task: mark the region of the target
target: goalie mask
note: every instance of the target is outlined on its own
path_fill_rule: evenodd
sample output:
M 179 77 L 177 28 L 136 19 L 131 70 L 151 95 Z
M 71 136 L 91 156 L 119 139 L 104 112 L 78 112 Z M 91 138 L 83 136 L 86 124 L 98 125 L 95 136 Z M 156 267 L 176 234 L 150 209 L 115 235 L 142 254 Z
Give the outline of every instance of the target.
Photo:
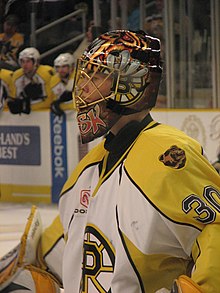
M 117 30 L 103 34 L 92 42 L 80 58 L 77 63 L 74 81 L 73 94 L 74 102 L 78 112 L 77 117 L 83 144 L 107 133 L 110 128 L 119 120 L 122 115 L 128 115 L 139 112 L 145 109 L 154 107 L 156 102 L 162 70 L 160 58 L 160 40 L 149 36 L 142 31 L 135 32 L 123 30 Z

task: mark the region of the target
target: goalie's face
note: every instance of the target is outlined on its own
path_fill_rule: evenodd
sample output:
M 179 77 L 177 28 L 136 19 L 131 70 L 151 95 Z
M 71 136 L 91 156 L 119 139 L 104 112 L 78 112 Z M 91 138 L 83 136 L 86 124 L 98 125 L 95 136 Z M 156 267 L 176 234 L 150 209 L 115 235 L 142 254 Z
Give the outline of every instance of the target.
M 79 111 L 83 109 L 87 108 L 102 101 L 108 100 L 110 98 L 114 96 L 115 92 L 113 89 L 114 78 L 113 80 L 114 71 L 100 64 L 95 63 L 86 61 L 79 60 L 77 65 L 75 78 L 74 89 L 73 93 L 75 104 L 78 110 Z
M 106 101 L 115 93 L 112 90 L 112 84 L 113 82 L 112 73 L 105 73 L 97 66 L 93 68 L 89 66 L 86 68 L 82 68 L 76 73 L 77 77 L 75 78 L 74 93 L 75 104 L 78 111 L 77 118 L 83 144 L 92 140 L 105 134 L 113 125 L 120 117 L 118 114 L 114 113 L 106 107 Z

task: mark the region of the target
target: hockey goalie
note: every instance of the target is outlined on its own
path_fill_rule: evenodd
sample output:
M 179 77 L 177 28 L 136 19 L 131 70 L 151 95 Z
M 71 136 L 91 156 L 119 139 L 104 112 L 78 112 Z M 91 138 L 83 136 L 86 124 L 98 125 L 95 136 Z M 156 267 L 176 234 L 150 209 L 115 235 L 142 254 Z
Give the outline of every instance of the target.
M 103 34 L 92 42 L 77 62 L 74 79 L 73 92 L 74 104 L 77 110 L 77 120 L 82 142 L 87 143 L 102 137 L 101 141 L 83 157 L 64 185 L 59 198 L 59 216 L 48 229 L 42 232 L 38 212 L 33 208 L 20 244 L 1 261 L 0 287 L 4 293 L 13 291 L 13 286 L 23 286 L 20 292 L 56 292 L 63 286 L 65 293 L 220 293 L 220 176 L 204 155 L 203 147 L 195 140 L 177 128 L 155 121 L 149 112 L 155 106 L 162 73 L 159 39 L 148 35 L 142 31 L 115 30 Z

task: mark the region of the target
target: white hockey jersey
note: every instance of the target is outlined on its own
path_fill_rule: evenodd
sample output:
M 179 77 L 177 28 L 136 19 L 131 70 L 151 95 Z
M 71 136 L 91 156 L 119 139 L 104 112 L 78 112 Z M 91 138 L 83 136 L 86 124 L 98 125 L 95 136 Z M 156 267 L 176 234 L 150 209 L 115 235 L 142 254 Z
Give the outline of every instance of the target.
M 70 91 L 71 93 L 73 86 L 73 84 L 74 70 L 69 77 L 68 82 L 67 80 L 65 84 L 64 80 L 63 82 L 57 73 L 51 79 L 50 84 L 50 88 L 52 93 L 52 97 L 53 101 L 55 101 L 59 99 L 62 94 L 66 91 Z M 68 110 L 73 110 L 74 108 L 74 107 L 72 99 L 68 101 L 66 101 L 61 103 L 61 109 L 65 111 Z
M 202 155 L 202 150 L 199 144 L 177 129 L 163 125 L 159 125 L 152 121 L 142 130 L 138 136 L 109 171 L 105 172 L 106 165 L 109 153 L 104 147 L 104 140 L 96 147 L 82 160 L 65 185 L 62 192 L 59 204 L 62 222 L 67 239 L 64 255 L 63 271 L 64 293 L 80 292 L 93 293 L 103 292 L 114 293 L 152 293 L 162 288 L 170 289 L 174 279 L 182 274 L 189 275 L 195 262 L 196 268 L 190 277 L 207 292 L 216 292 L 220 286 L 219 274 L 220 266 L 216 258 L 219 259 L 220 230 L 219 199 L 220 178 L 215 170 Z M 206 242 L 208 236 L 216 238 L 216 242 Z M 212 271 L 208 271 L 211 261 Z M 203 254 L 207 249 L 209 253 Z

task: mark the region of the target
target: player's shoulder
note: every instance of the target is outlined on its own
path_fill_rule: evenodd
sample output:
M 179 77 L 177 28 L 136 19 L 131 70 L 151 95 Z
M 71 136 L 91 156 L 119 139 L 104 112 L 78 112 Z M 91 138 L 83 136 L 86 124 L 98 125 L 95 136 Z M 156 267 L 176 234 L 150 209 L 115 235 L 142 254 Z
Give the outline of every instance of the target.
M 0 78 L 4 80 L 5 79 L 10 79 L 12 77 L 13 71 L 6 69 L 2 69 L 4 68 L 0 69 Z
M 11 70 L 6 69 L 2 68 L 0 68 L 0 76 L 2 76 L 2 74 L 5 75 L 9 75 L 13 73 L 13 71 Z
M 106 152 L 106 151 L 104 148 L 104 140 L 103 140 L 93 148 L 86 154 L 73 171 L 72 173 L 64 185 L 63 189 L 62 190 L 61 195 L 65 194 L 67 190 L 69 190 L 75 183 L 79 177 L 85 170 L 94 166 L 98 164 L 103 158 Z
M 164 147 L 166 148 L 171 145 L 178 145 L 184 148 L 192 147 L 199 151 L 200 152 L 201 151 L 201 147 L 200 143 L 191 137 L 186 134 L 186 133 L 175 127 L 169 125 L 157 123 L 156 123 L 151 127 L 146 127 L 143 131 L 138 140 L 136 146 L 140 146 L 145 145 L 153 152 L 157 152 L 157 150 L 162 148 Z M 146 148 L 143 149 L 146 150 Z
M 24 75 L 23 69 L 21 68 L 20 68 L 16 70 L 12 73 L 12 79 L 15 80 L 19 78 Z
M 50 84 L 51 88 L 55 87 L 55 86 L 61 82 L 61 81 L 60 77 L 56 74 L 52 76 L 50 82 Z
M 144 130 L 137 139 L 130 151 L 124 163 L 124 168 L 126 175 L 149 201 L 166 215 L 171 218 L 181 222 L 182 208 L 181 204 L 186 197 L 192 193 L 202 197 L 203 191 L 205 186 L 212 186 L 217 187 L 219 180 L 217 173 L 202 153 L 202 148 L 198 142 L 191 138 L 183 132 L 173 127 L 157 123 L 154 127 Z
M 53 67 L 49 65 L 45 65 L 41 64 L 41 66 L 40 64 L 37 70 L 37 73 L 46 77 L 46 76 L 50 76 L 48 77 L 52 78 L 50 77 L 54 76 L 55 72 Z
M 128 155 L 125 165 L 130 170 L 136 169 L 136 177 L 145 170 L 147 165 L 151 166 L 151 170 L 159 171 L 163 172 L 169 170 L 163 167 L 170 166 L 175 173 L 174 169 L 175 170 L 183 169 L 187 166 L 186 161 L 190 162 L 193 156 L 198 158 L 202 156 L 202 148 L 200 144 L 195 140 L 187 135 L 182 131 L 174 127 L 162 124 L 155 123 L 152 127 L 146 127 L 136 140 Z
M 15 39 L 22 42 L 24 41 L 24 35 L 18 32 L 16 32 L 13 37 L 15 38 L 13 39 Z

